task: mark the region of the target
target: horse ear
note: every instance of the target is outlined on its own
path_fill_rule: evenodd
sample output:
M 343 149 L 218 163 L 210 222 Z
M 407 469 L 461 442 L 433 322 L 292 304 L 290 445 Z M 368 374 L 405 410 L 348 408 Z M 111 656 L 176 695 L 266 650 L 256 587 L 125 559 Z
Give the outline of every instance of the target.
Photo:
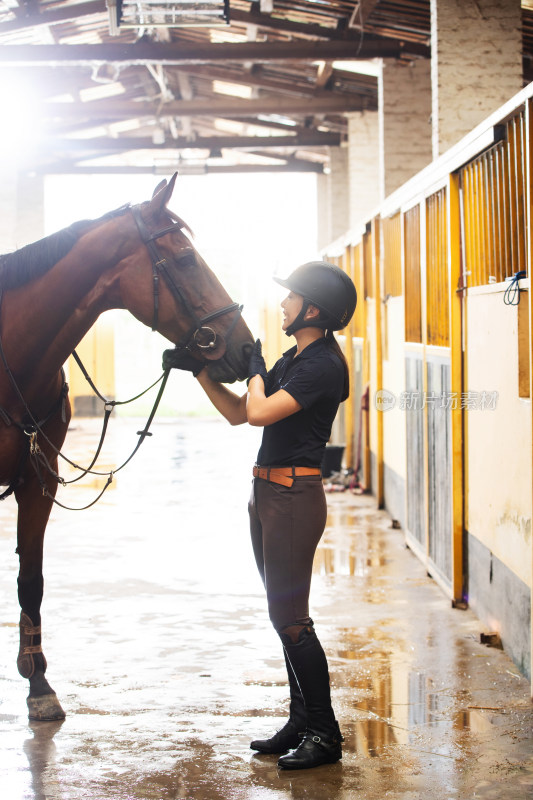
M 163 179 L 155 188 L 152 195 L 152 199 L 154 198 L 159 191 L 167 185 L 167 183 L 166 179 Z
M 153 210 L 156 214 L 161 212 L 167 205 L 172 195 L 176 179 L 178 174 L 176 171 L 168 183 L 165 179 L 157 186 L 152 197 L 151 203 Z

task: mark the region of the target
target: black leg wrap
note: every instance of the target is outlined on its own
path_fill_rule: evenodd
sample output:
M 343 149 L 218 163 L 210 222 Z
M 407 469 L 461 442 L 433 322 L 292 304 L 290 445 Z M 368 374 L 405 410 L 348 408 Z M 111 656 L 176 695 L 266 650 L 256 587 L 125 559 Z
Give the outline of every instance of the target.
M 37 669 L 44 673 L 47 665 L 46 660 L 42 652 L 41 639 L 41 626 L 34 626 L 32 621 L 26 613 L 21 612 L 20 623 L 20 644 L 17 662 L 18 671 L 23 678 L 31 679 Z

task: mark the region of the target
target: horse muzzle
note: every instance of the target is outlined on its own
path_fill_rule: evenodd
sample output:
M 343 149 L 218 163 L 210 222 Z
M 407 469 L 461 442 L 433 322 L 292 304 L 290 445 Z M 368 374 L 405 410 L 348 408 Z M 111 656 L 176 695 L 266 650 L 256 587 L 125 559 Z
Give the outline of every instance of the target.
M 226 351 L 222 357 L 217 360 L 211 360 L 207 368 L 208 374 L 211 379 L 217 382 L 224 383 L 232 383 L 243 380 L 247 377 L 250 357 L 253 347 L 253 341 L 249 340 L 239 344 L 230 346 Z

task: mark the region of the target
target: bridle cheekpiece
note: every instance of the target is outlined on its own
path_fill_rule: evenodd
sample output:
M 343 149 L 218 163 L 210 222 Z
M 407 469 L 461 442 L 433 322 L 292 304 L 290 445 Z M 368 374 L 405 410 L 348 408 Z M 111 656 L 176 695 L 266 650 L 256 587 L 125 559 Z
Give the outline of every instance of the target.
M 226 334 L 226 340 L 228 341 L 241 315 L 243 306 L 235 302 L 200 317 L 196 313 L 190 302 L 172 276 L 168 268 L 167 258 L 161 254 L 156 244 L 156 240 L 169 233 L 181 228 L 180 223 L 175 223 L 155 233 L 151 233 L 142 218 L 140 205 L 130 207 L 141 238 L 147 249 L 152 263 L 154 307 L 152 323 L 152 330 L 157 331 L 159 311 L 159 281 L 161 275 L 174 298 L 184 307 L 193 322 L 193 326 L 180 343 L 176 344 L 177 349 L 190 349 L 196 346 L 207 359 L 215 349 L 223 348 L 216 358 L 223 357 L 225 350 L 225 344 L 223 336 L 206 324 L 228 313 L 237 312 L 236 316 Z M 172 256 L 173 261 L 178 265 L 180 259 Z

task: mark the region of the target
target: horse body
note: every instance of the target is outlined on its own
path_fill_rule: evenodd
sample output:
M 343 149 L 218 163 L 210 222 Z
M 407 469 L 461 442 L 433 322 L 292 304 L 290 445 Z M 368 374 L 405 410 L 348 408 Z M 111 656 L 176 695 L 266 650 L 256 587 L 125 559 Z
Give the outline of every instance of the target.
M 20 563 L 18 590 L 21 613 L 21 643 L 18 660 L 19 672 L 30 681 L 29 710 L 31 719 L 61 719 L 65 714 L 45 677 L 46 661 L 41 649 L 40 609 L 43 591 L 42 562 L 44 534 L 57 487 L 57 453 L 64 441 L 70 419 L 70 407 L 62 373 L 62 365 L 102 312 L 114 308 L 126 308 L 144 324 L 151 325 L 174 344 L 186 343 L 193 357 L 209 361 L 208 371 L 216 380 L 229 381 L 245 378 L 253 339 L 237 308 L 184 233 L 184 223 L 166 209 L 176 176 L 139 209 L 140 221 L 127 209 L 89 223 L 81 223 L 77 240 L 48 270 L 20 285 L 0 273 L 0 335 L 4 364 L 0 363 L 0 483 L 12 486 L 18 506 L 17 547 Z M 171 264 L 170 288 L 159 276 L 150 243 L 141 235 L 146 228 L 157 242 L 157 254 L 166 265 Z M 40 448 L 52 471 L 38 477 L 28 458 L 29 440 Z M 208 331 L 209 344 L 202 346 L 191 334 Z M 209 327 L 201 325 L 204 317 L 209 320 Z M 42 493 L 44 479 L 49 494 Z

